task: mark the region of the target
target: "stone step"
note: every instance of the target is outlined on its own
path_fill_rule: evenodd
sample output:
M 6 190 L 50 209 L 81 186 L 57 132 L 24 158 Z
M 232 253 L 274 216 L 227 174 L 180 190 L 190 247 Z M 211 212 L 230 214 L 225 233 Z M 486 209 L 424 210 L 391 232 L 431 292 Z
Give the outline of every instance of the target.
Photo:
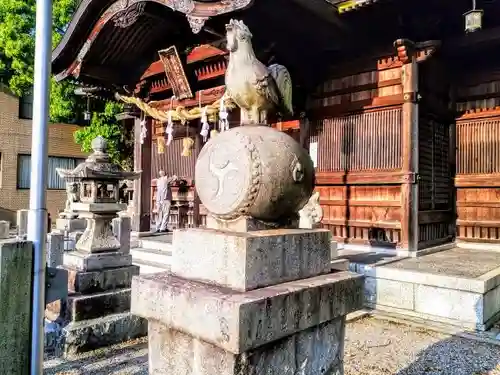
M 139 239 L 138 241 L 138 245 L 137 247 L 145 249 L 161 250 L 167 252 L 172 252 L 173 248 L 173 247 L 172 243 L 150 239 Z
M 170 265 L 167 265 L 153 262 L 141 261 L 134 261 L 134 265 L 138 266 L 140 269 L 140 273 L 141 275 L 148 274 L 153 274 L 158 273 L 165 272 L 170 270 Z
M 170 251 L 158 250 L 156 249 L 144 248 L 135 248 L 130 250 L 131 255 L 132 253 L 133 262 L 140 262 L 144 261 L 148 262 L 152 262 L 165 265 L 171 265 L 172 254 Z

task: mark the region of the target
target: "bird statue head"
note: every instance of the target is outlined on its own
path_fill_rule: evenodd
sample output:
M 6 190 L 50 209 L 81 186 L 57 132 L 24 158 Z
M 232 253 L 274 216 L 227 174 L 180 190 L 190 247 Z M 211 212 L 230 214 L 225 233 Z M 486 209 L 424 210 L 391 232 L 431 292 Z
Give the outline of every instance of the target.
M 227 49 L 231 52 L 235 52 L 238 48 L 238 43 L 245 41 L 250 41 L 252 37 L 252 34 L 249 29 L 244 23 L 243 21 L 231 19 L 228 25 L 226 25 L 226 29 Z

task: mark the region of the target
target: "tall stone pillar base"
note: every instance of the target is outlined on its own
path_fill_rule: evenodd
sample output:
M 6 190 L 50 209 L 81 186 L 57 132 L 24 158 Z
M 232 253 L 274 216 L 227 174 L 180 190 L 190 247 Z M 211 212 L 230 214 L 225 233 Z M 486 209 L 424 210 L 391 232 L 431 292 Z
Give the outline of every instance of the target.
M 286 374 L 343 374 L 343 346 L 346 315 L 362 307 L 362 276 L 347 272 L 329 273 L 331 234 L 325 230 L 278 229 L 247 232 L 234 232 L 206 229 L 188 229 L 174 232 L 174 252 L 171 272 L 135 277 L 132 283 L 132 299 L 131 312 L 149 320 L 149 374 L 237 375 Z
M 118 251 L 112 252 L 92 254 L 80 251 L 65 252 L 62 267 L 68 271 L 68 298 L 64 301 L 58 301 L 49 305 L 46 311 L 46 316 L 49 320 L 59 322 L 63 329 L 60 350 L 64 356 L 69 356 L 106 346 L 116 344 L 147 335 L 147 321 L 131 314 L 130 309 L 131 282 L 133 276 L 139 274 L 139 267 L 132 264 L 131 256 Z

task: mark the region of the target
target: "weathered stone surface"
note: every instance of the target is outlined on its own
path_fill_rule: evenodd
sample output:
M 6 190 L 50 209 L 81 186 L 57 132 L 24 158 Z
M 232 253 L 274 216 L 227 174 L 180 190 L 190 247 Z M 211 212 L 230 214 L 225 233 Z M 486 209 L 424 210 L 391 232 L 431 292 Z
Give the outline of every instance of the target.
M 132 266 L 117 268 L 106 269 L 99 271 L 90 271 L 86 272 L 73 269 L 68 269 L 68 290 L 72 293 L 89 293 L 100 292 L 124 288 L 129 288 L 131 285 L 132 277 L 139 274 L 139 267 L 135 265 L 130 265 Z
M 10 224 L 10 222 L 8 221 L 2 221 L 4 220 L 0 221 L 0 239 L 5 239 L 9 238 Z
M 47 235 L 47 240 L 48 244 L 47 249 L 47 262 L 49 267 L 57 267 L 63 265 L 64 243 L 64 236 L 62 233 L 52 232 Z
M 114 236 L 117 238 L 120 244 L 120 252 L 126 254 L 130 254 L 131 242 L 131 218 L 127 216 L 122 215 L 117 218 L 113 219 L 112 223 Z
M 66 301 L 50 304 L 47 308 L 53 315 L 45 315 L 51 320 L 56 320 L 58 316 L 65 321 L 72 322 L 94 319 L 108 315 L 126 312 L 130 310 L 130 289 L 124 289 L 116 291 L 96 293 L 88 295 L 69 295 Z
M 64 342 L 64 353 L 66 357 L 70 357 L 76 354 L 123 342 L 147 335 L 147 321 L 141 318 L 128 313 L 121 313 L 107 316 L 103 318 L 71 323 L 63 328 Z
M 30 346 L 31 318 L 31 289 L 33 253 L 32 243 L 25 241 L 4 240 L 0 242 L 0 297 L 1 301 L 0 308 L 0 375 L 23 375 L 29 373 Z
M 64 255 L 63 263 L 65 267 L 72 268 L 84 271 L 89 271 L 100 270 L 108 268 L 126 267 L 132 265 L 132 256 L 129 254 L 123 254 L 119 252 L 110 252 L 91 254 L 79 251 L 74 251 L 72 252 L 66 252 Z
M 84 231 L 86 227 L 86 220 L 84 219 L 72 218 L 59 218 L 57 219 L 56 220 L 56 229 L 63 231 L 73 232 L 76 231 Z
M 289 281 L 311 277 L 330 272 L 330 231 L 321 229 L 315 230 L 287 229 L 260 231 L 244 233 L 226 232 L 204 229 L 175 230 L 173 239 L 174 249 L 174 255 L 172 261 L 172 273 L 184 278 L 198 280 L 223 286 L 238 290 L 245 291 Z
M 233 353 L 240 353 L 250 350 L 339 317 L 361 308 L 363 300 L 362 287 L 363 281 L 362 276 L 346 272 L 339 272 L 267 287 L 243 293 L 224 288 L 191 281 L 166 273 L 135 277 L 132 283 L 132 312 L 149 320 L 153 319 L 171 328 L 199 338 L 204 341 L 209 342 Z
M 81 231 L 75 231 L 69 233 L 68 237 L 64 242 L 64 247 L 65 251 L 70 251 L 75 250 L 76 246 L 76 244 L 82 235 L 84 233 Z
M 226 351 L 216 346 L 175 330 L 172 330 L 153 321 L 149 322 L 149 374 L 202 375 L 247 375 L 262 374 L 285 375 L 297 374 L 318 375 L 343 375 L 343 349 L 345 322 L 343 317 L 331 321 L 292 335 L 248 353 L 234 354 Z
M 195 170 L 195 176 L 197 191 L 201 201 L 210 213 L 225 219 L 232 219 L 242 216 L 250 216 L 260 220 L 272 222 L 295 215 L 306 204 L 312 193 L 314 184 L 314 166 L 306 150 L 292 138 L 286 134 L 268 126 L 244 126 L 230 129 L 209 140 L 202 149 L 198 157 Z

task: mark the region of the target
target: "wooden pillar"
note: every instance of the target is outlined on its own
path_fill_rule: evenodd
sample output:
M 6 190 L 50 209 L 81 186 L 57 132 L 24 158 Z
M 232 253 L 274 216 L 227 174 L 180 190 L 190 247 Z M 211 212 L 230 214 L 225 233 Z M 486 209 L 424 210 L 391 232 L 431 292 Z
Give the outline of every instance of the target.
M 414 43 L 408 40 L 400 39 L 395 42 L 399 60 L 403 63 L 402 70 L 402 84 L 404 101 L 402 111 L 402 168 L 404 177 L 401 189 L 401 205 L 402 209 L 401 222 L 401 236 L 402 234 L 401 246 L 411 251 L 418 251 L 418 239 L 419 235 L 418 218 L 418 164 L 419 159 L 418 140 L 419 136 L 418 131 L 419 114 L 418 113 L 418 72 L 417 57 Z
M 201 223 L 200 216 L 200 206 L 201 202 L 198 195 L 196 187 L 196 180 L 194 180 L 195 185 L 193 195 L 194 193 L 193 206 L 193 219 L 194 223 L 193 223 L 195 227 L 199 227 Z M 193 170 L 194 172 L 197 159 L 203 146 L 203 140 L 199 134 L 195 133 L 195 137 L 194 154 L 196 156 L 194 159 L 194 166 Z M 193 180 L 195 177 L 193 175 Z
M 300 121 L 300 142 L 301 146 L 308 150 L 309 149 L 310 135 L 310 122 L 308 118 L 306 117 L 302 117 Z
M 149 118 L 146 119 L 146 127 L 147 133 L 141 145 L 141 120 L 136 117 L 134 125 L 134 171 L 142 171 L 140 178 L 134 182 L 134 194 L 133 198 L 134 204 L 134 212 L 132 225 L 132 229 L 137 232 L 146 232 L 150 231 L 151 210 L 151 183 L 152 175 L 151 171 L 152 161 L 152 120 Z

